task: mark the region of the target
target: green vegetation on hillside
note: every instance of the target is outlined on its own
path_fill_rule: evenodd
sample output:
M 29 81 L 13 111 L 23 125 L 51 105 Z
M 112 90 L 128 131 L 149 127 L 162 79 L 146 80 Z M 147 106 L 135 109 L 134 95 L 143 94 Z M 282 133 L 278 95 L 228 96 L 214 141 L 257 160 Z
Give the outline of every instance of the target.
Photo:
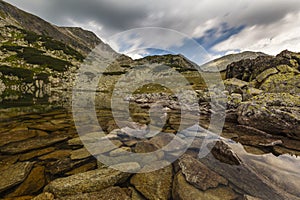
M 9 66 L 3 65 L 1 66 L 0 67 L 0 72 L 4 75 L 12 76 L 16 76 L 22 79 L 24 82 L 29 83 L 33 81 L 33 72 L 31 70 L 20 68 L 14 68 Z

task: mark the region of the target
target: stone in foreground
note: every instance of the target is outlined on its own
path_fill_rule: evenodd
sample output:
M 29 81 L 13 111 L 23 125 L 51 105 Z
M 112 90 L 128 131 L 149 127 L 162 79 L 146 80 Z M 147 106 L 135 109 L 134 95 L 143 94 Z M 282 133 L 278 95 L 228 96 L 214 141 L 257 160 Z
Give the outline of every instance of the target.
M 99 169 L 71 176 L 64 178 L 60 178 L 55 180 L 45 187 L 44 191 L 52 193 L 56 196 L 62 197 L 60 196 L 74 195 L 80 193 L 89 193 L 97 191 L 122 183 L 126 181 L 130 174 L 122 172 L 107 168 Z

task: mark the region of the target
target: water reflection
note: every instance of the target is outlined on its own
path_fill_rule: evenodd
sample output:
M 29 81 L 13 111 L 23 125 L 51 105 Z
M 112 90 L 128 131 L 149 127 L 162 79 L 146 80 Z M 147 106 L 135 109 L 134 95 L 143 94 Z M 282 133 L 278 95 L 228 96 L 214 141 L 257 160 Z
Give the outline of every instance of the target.
M 49 181 L 57 178 L 97 168 L 97 162 L 84 148 L 78 137 L 74 123 L 70 105 L 66 100 L 67 96 L 62 100 L 50 102 L 47 98 L 38 99 L 35 104 L 33 98 L 21 99 L 13 101 L 2 101 L 0 112 L 0 168 L 2 169 L 20 162 L 34 162 L 45 167 L 45 172 Z M 244 138 L 251 140 L 254 136 L 248 137 L 234 124 L 226 122 L 222 137 L 211 136 L 211 140 L 225 141 L 240 160 L 242 164 L 234 165 L 219 160 L 213 153 L 199 160 L 204 164 L 227 179 L 237 194 L 248 194 L 265 199 L 296 199 L 300 194 L 300 158 L 292 155 L 299 153 L 299 143 L 283 138 L 275 138 L 284 142 L 274 146 L 256 146 L 255 142 L 251 143 Z M 109 134 L 110 139 L 127 151 L 135 151 L 136 146 L 143 150 L 154 150 L 149 147 L 149 141 L 155 141 L 161 144 L 167 143 L 169 138 L 164 136 L 159 136 L 155 139 L 145 141 L 138 138 L 131 138 L 126 135 L 126 127 L 134 127 L 135 124 L 123 122 L 120 128 L 115 122 L 110 108 L 109 93 L 100 93 L 96 99 L 96 112 L 99 123 L 102 127 L 105 135 Z M 134 122 L 139 125 L 149 123 L 149 108 L 133 102 L 130 105 Z M 163 127 L 164 133 L 172 135 L 178 131 L 181 116 L 180 112 L 171 109 L 164 111 L 168 114 L 167 125 Z M 187 153 L 194 152 L 200 148 L 204 138 L 208 138 L 204 130 L 197 135 Z M 199 126 L 207 128 L 209 121 L 207 116 L 199 116 Z M 92 126 L 88 123 L 79 128 L 93 132 L 97 132 L 100 127 Z M 108 151 L 106 155 L 118 156 L 118 151 Z M 174 156 L 173 152 L 167 152 L 167 156 Z M 233 141 L 243 141 L 246 145 L 241 144 Z M 238 139 L 242 136 L 244 140 Z M 190 114 L 187 118 L 193 117 Z

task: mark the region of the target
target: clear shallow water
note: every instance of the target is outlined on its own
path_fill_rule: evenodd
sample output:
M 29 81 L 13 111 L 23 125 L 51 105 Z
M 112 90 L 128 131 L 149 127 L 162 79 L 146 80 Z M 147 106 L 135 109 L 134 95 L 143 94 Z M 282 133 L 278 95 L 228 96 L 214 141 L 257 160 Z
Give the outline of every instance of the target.
M 91 162 L 95 164 L 95 158 L 84 159 L 82 162 L 69 160 L 66 168 L 59 169 L 53 169 L 56 164 L 67 157 L 69 157 L 74 148 L 68 145 L 68 140 L 78 137 L 77 131 L 74 124 L 72 112 L 70 104 L 65 104 L 61 105 L 49 103 L 43 100 L 43 104 L 23 102 L 23 100 L 9 103 L 3 102 L 0 111 L 0 168 L 4 166 L 11 165 L 15 163 L 29 161 L 35 161 L 37 165 L 41 165 L 45 166 L 48 180 L 52 180 L 59 177 L 67 176 L 68 172 L 73 170 L 80 166 L 84 166 Z M 220 161 L 211 154 L 201 160 L 210 168 L 225 177 L 232 185 L 232 187 L 238 195 L 246 193 L 263 198 L 284 199 L 299 199 L 300 193 L 300 168 L 299 147 L 298 142 L 287 141 L 286 146 L 266 147 L 258 146 L 254 144 L 250 145 L 243 145 L 236 142 L 240 136 L 246 135 L 232 123 L 226 123 L 222 134 L 220 140 L 225 141 L 239 157 L 243 164 L 239 166 L 230 165 Z M 109 98 L 103 97 L 99 102 L 96 108 L 99 123 L 104 131 L 108 133 L 115 129 L 120 128 L 116 124 L 109 108 Z M 136 122 L 143 123 L 149 123 L 149 116 L 146 109 L 133 104 L 132 115 Z M 164 128 L 164 132 L 175 133 L 180 122 L 180 113 L 169 111 L 172 118 Z M 203 127 L 207 127 L 209 121 L 206 116 L 201 116 L 199 124 Z M 79 127 L 79 128 L 97 131 L 99 127 L 90 126 L 87 122 L 86 127 Z M 53 140 L 53 143 L 49 142 L 41 141 L 40 138 L 45 138 L 49 141 Z M 50 154 L 49 159 L 42 157 Z M 96 164 L 90 167 L 90 169 L 96 168 Z M 124 127 L 129 126 L 124 122 Z M 52 152 L 58 152 L 56 155 Z M 190 149 L 189 152 L 195 151 Z M 42 151 L 46 149 L 50 151 Z

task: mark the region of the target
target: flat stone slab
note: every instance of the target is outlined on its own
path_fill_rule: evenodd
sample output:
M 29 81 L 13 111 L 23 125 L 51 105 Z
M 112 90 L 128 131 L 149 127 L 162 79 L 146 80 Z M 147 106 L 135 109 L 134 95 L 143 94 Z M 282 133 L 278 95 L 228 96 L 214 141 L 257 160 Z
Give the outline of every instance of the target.
M 24 141 L 13 143 L 11 143 L 0 148 L 0 152 L 2 153 L 11 154 L 16 154 L 26 152 L 31 150 L 38 149 L 42 148 L 47 147 L 56 143 L 64 141 L 68 139 L 68 137 L 64 135 L 48 135 L 50 136 L 41 137 L 37 137 L 29 139 Z
M 6 167 L 0 169 L 0 192 L 2 192 L 15 186 L 23 182 L 26 178 L 30 172 L 33 166 L 33 163 L 31 162 L 21 162 L 10 166 L 6 166 Z
M 106 188 L 113 186 L 116 184 L 120 184 L 126 181 L 130 174 L 108 168 L 103 168 L 74 175 L 64 178 L 60 178 L 53 181 L 45 187 L 44 191 L 52 193 L 56 196 L 62 197 L 63 196 L 80 194 L 81 193 L 89 193 L 99 191 Z

